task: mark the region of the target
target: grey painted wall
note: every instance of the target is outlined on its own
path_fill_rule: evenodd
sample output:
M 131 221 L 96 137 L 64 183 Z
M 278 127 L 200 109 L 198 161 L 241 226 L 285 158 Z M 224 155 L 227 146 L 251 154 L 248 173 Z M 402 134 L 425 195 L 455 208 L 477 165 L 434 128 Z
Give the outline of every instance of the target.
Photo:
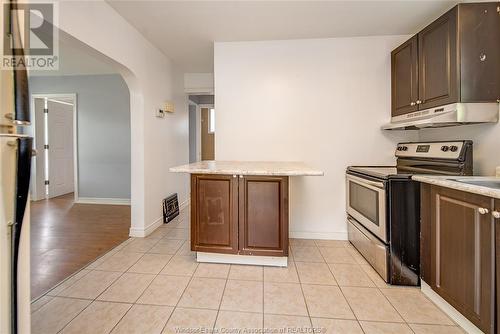
M 128 87 L 120 75 L 61 76 L 57 77 L 39 76 L 30 78 L 30 94 L 63 94 L 76 93 L 78 110 L 78 156 L 79 178 L 79 196 L 94 198 L 111 198 L 130 199 L 131 162 L 130 115 L 130 100 Z

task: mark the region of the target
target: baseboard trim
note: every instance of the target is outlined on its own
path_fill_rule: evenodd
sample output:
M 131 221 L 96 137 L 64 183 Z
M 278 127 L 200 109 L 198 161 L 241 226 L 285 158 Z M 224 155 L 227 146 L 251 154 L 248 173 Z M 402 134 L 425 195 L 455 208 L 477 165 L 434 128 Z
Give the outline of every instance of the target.
M 80 204 L 90 204 L 111 205 L 131 205 L 131 201 L 130 199 L 122 198 L 99 198 L 83 197 L 79 197 L 75 202 L 75 203 Z
M 208 263 L 240 264 L 245 265 L 254 265 L 269 266 L 288 267 L 288 257 L 257 256 L 247 255 L 223 254 L 218 253 L 196 252 L 197 262 Z
M 421 292 L 425 295 L 441 309 L 445 313 L 463 329 L 470 334 L 485 334 L 470 321 L 466 318 L 458 311 L 451 305 L 434 291 L 425 281 L 421 281 Z
M 289 237 L 291 238 L 302 239 L 312 239 L 333 240 L 348 240 L 348 237 L 347 232 L 314 232 L 294 231 L 290 231 L 289 233 Z
M 131 227 L 129 232 L 129 236 L 132 237 L 146 237 L 152 233 L 159 227 L 163 225 L 163 215 L 155 220 L 143 229 L 135 228 Z M 189 199 L 179 204 L 179 210 L 181 214 L 185 209 L 189 207 Z

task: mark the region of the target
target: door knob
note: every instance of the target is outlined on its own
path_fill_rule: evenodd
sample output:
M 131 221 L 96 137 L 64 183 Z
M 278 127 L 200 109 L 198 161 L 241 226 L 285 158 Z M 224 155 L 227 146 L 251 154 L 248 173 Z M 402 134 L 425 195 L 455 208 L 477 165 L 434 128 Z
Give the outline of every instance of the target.
M 482 215 L 486 214 L 490 211 L 488 209 L 484 208 L 478 208 L 478 212 Z
M 495 219 L 499 219 L 500 217 L 500 212 L 496 211 L 494 211 L 493 210 L 492 215 Z

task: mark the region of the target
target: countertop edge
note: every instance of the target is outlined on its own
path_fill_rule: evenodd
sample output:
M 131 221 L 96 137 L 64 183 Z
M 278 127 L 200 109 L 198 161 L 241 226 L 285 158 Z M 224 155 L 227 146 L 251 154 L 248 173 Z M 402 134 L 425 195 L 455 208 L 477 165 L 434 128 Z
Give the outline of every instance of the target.
M 447 179 L 448 177 L 425 175 L 414 175 L 411 179 L 420 182 L 444 187 L 462 191 L 476 194 L 494 198 L 500 199 L 500 190 L 495 189 L 486 187 L 468 184 Z
M 170 168 L 168 172 L 176 173 L 199 174 L 224 175 L 229 175 L 234 174 L 238 175 L 261 176 L 324 176 L 324 172 L 320 171 L 311 171 L 307 172 L 297 171 L 283 172 L 261 171 L 253 171 L 231 170 L 226 170 L 222 171 L 202 169 L 184 169 Z

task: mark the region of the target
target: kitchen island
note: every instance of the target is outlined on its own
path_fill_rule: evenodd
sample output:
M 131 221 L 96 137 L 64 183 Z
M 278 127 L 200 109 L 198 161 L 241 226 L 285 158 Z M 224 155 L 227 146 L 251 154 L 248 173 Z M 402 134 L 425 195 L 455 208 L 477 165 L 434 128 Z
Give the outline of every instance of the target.
M 170 172 L 191 174 L 191 251 L 197 251 L 197 262 L 207 262 L 264 265 L 287 266 L 288 252 L 289 190 L 289 177 L 308 176 L 322 176 L 323 172 L 311 168 L 300 162 L 254 162 L 232 161 L 204 161 L 171 168 Z

